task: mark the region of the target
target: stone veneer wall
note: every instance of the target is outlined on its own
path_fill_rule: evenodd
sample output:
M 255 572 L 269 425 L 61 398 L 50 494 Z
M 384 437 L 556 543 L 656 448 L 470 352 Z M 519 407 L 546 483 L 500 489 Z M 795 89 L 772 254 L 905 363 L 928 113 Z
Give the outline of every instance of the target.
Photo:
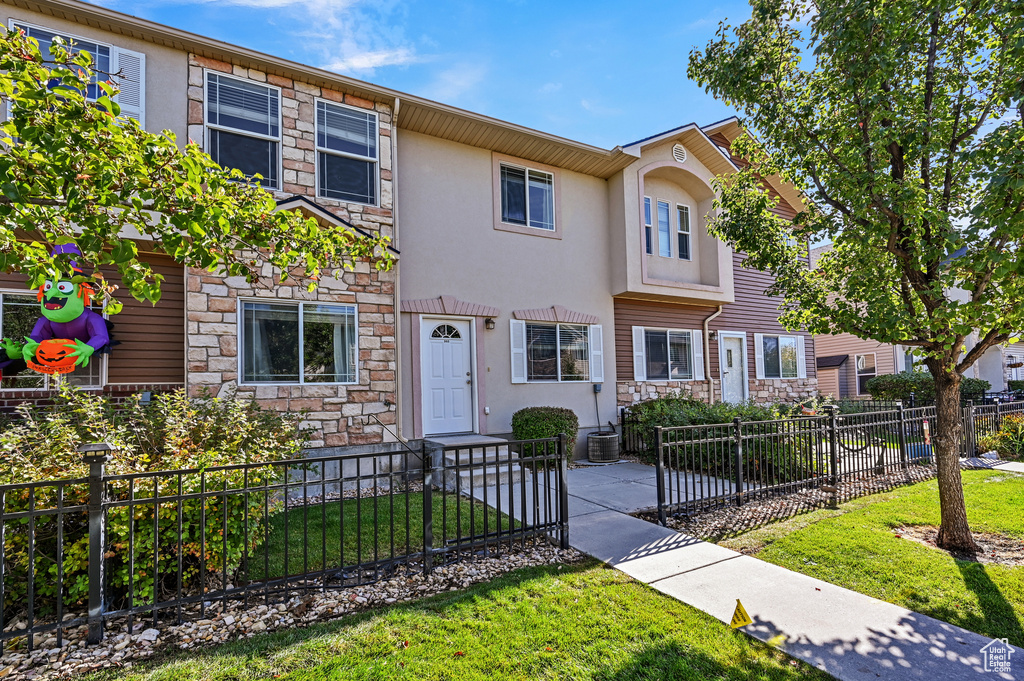
M 685 381 L 651 382 L 619 381 L 616 386 L 618 406 L 628 406 L 644 400 L 671 395 L 686 395 L 709 402 L 707 381 Z M 751 379 L 748 386 L 750 398 L 755 402 L 794 402 L 817 395 L 817 378 L 806 378 L 804 379 Z M 720 382 L 714 381 L 713 397 L 716 401 L 721 399 Z
M 239 394 L 252 395 L 265 407 L 281 411 L 307 411 L 305 423 L 318 431 L 309 447 L 333 447 L 379 443 L 394 439 L 368 415 L 372 414 L 388 425 L 396 424 L 396 386 L 395 295 L 396 269 L 382 273 L 366 262 L 360 262 L 339 280 L 325 278 L 312 294 L 301 285 L 251 285 L 240 277 L 223 277 L 192 269 L 186 274 L 188 357 L 187 384 L 193 395 L 206 388 L 220 395 L 236 388 Z M 392 123 L 390 106 L 285 78 L 190 54 L 188 132 L 191 140 L 204 144 L 204 68 L 281 87 L 283 192 L 275 192 L 278 197 L 303 195 L 330 212 L 366 230 L 394 237 L 391 145 Z M 357 305 L 358 344 L 359 350 L 358 385 L 238 385 L 238 298 L 331 302 Z M 378 112 L 379 206 L 369 206 L 316 197 L 315 171 L 315 97 Z M 269 266 L 263 273 L 267 283 L 275 280 Z

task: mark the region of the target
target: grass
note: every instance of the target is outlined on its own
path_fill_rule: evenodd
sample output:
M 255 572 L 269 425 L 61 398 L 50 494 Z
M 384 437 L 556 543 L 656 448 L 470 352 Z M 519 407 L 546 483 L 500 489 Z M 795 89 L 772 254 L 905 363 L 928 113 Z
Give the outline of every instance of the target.
M 944 552 L 896 536 L 892 529 L 902 526 L 940 525 L 937 482 L 933 480 L 852 501 L 835 510 L 824 509 L 776 523 L 721 542 L 723 546 L 753 554 L 761 559 L 922 613 L 992 638 L 1007 638 L 1012 645 L 1024 645 L 1024 567 L 1010 567 L 955 559 Z M 992 532 L 1024 540 L 1024 476 L 991 471 L 963 471 L 963 480 L 969 523 L 975 532 Z
M 622 574 L 589 561 L 577 566 L 548 566 L 518 570 L 487 583 L 413 603 L 343 618 L 328 624 L 264 635 L 195 653 L 175 655 L 132 670 L 112 670 L 88 677 L 95 681 L 124 680 L 150 681 L 237 680 L 279 678 L 293 681 L 391 679 L 444 680 L 499 679 L 600 679 L 605 681 L 743 679 L 779 680 L 832 678 L 808 666 Z
M 250 578 L 256 580 L 319 570 L 325 567 L 343 566 L 407 555 L 423 549 L 424 496 L 421 492 L 391 496 L 378 496 L 295 508 L 276 514 L 268 521 L 267 540 L 251 554 Z M 450 494 L 435 492 L 432 496 L 434 548 L 442 547 L 446 541 L 466 536 L 509 529 L 510 518 L 478 503 Z

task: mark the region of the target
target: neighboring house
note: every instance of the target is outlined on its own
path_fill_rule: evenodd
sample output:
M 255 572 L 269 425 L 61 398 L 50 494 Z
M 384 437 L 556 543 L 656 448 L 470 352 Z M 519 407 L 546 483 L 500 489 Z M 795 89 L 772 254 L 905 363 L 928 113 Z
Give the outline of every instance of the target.
M 874 376 L 912 371 L 921 362 L 921 358 L 914 355 L 912 347 L 862 339 L 848 333 L 834 335 L 826 334 L 814 336 L 815 355 L 818 373 L 818 387 L 821 394 L 842 398 L 870 398 L 865 384 Z M 986 351 L 974 366 L 964 376 L 988 380 L 994 393 L 1007 390 L 1007 381 L 1024 376 L 1024 349 L 1014 351 L 1016 346 L 996 346 Z M 824 253 L 830 249 L 832 245 L 824 245 L 810 250 L 812 265 Z M 975 333 L 967 341 L 968 350 L 978 340 Z M 960 290 L 952 295 L 967 295 Z
M 616 418 L 617 407 L 678 390 L 703 399 L 798 399 L 817 392 L 814 340 L 806 333 L 785 331 L 777 322 L 779 300 L 764 296 L 771 276 L 742 268 L 743 256 L 707 234 L 705 216 L 713 209 L 712 177 L 739 167 L 728 147 L 743 132 L 734 118 L 702 128 L 694 123 L 608 151 L 71 0 L 27 0 L 5 4 L 5 19 L 45 42 L 54 34 L 72 37 L 122 71 L 122 106 L 151 130 L 166 130 L 201 143 L 221 164 L 260 174 L 283 208 L 296 208 L 317 219 L 391 236 L 397 264 L 391 272 L 378 272 L 363 262 L 339 280 L 324 280 L 316 293 L 266 280 L 261 286 L 178 266 L 148 243 L 139 248 L 165 277 L 165 296 L 155 308 L 126 299 L 125 311 L 114 318 L 117 347 L 110 357 L 70 376 L 72 381 L 114 396 L 184 386 L 191 392 L 250 394 L 269 409 L 308 411 L 307 422 L 318 430 L 313 447 L 369 446 L 395 440 L 376 418 L 407 440 L 449 433 L 507 434 L 513 412 L 529 405 L 572 407 L 586 431 Z M 0 333 L 14 336 L 34 313 L 34 300 L 20 277 L 0 277 Z M 7 404 L 46 398 L 50 385 L 35 375 L 5 379 L 0 396 Z M 791 188 L 769 179 L 783 216 L 793 216 L 801 199 Z

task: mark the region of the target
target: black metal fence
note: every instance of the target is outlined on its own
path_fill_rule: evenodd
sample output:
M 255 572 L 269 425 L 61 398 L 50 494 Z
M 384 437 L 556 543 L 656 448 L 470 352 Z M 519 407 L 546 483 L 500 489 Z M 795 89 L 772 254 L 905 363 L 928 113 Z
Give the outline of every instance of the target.
M 86 478 L 0 486 L 0 648 L 15 646 L 32 649 L 48 642 L 59 648 L 70 630 L 87 625 L 89 643 L 101 640 L 105 625 L 113 620 L 165 622 L 176 622 L 224 611 L 232 601 L 284 602 L 298 593 L 364 585 L 386 577 L 401 566 L 430 572 L 436 565 L 544 536 L 568 547 L 565 436 L 484 446 L 436 448 L 422 462 L 414 452 L 320 457 L 185 470 L 109 475 L 105 469 L 108 457 L 100 451 L 87 454 L 91 474 Z
M 826 414 L 771 421 L 744 422 L 737 418 L 732 423 L 652 429 L 653 451 L 657 469 L 659 518 L 664 523 L 668 515 L 690 514 L 754 499 L 817 487 L 834 486 L 843 481 L 905 469 L 917 462 L 932 462 L 931 430 L 935 421 L 935 406 L 907 408 L 897 404 L 895 409 L 871 412 L 843 413 L 833 406 Z M 968 402 L 962 413 L 963 432 L 961 456 L 974 456 L 979 437 L 998 432 L 1004 418 L 1010 414 L 1024 415 L 1024 402 L 976 406 Z M 646 437 L 638 427 L 629 437 Z

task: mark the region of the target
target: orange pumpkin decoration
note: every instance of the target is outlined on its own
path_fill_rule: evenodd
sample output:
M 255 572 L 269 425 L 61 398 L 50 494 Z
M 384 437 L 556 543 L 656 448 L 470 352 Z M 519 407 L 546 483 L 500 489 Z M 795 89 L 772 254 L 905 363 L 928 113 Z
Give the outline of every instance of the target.
M 75 371 L 77 356 L 68 356 L 75 350 L 75 341 L 68 339 L 48 339 L 40 342 L 35 354 L 35 362 L 31 361 L 27 363 L 30 368 L 38 373 L 53 374 L 66 374 Z

